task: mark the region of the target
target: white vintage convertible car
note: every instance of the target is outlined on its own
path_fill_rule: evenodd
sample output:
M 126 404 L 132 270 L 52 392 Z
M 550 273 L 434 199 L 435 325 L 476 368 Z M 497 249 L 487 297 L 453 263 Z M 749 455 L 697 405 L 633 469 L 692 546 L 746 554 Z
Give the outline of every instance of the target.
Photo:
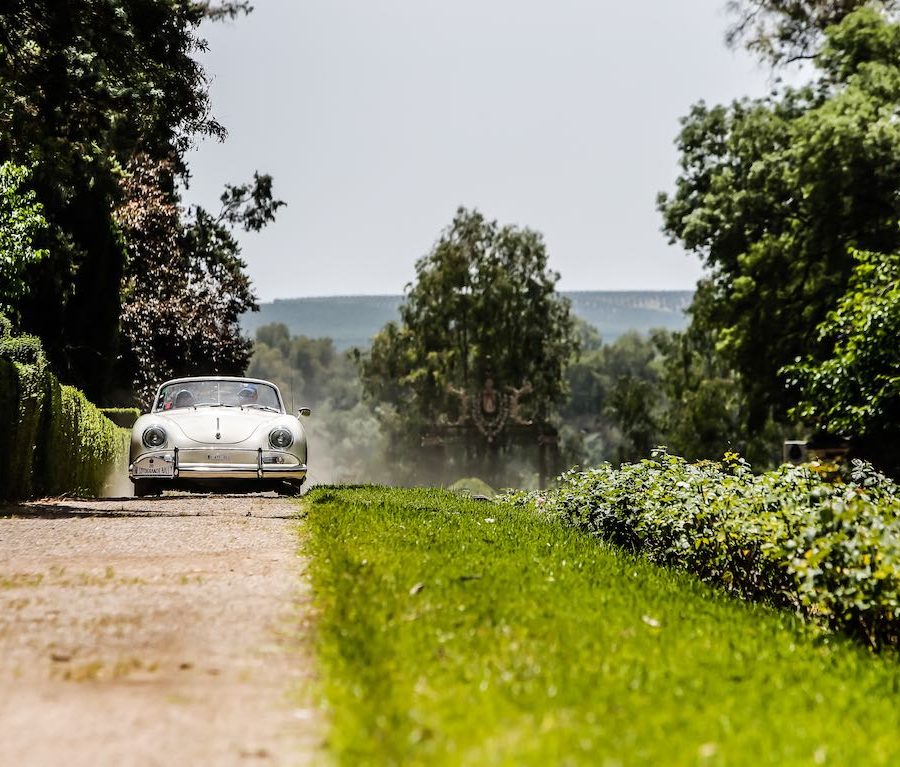
M 141 416 L 134 424 L 131 439 L 129 473 L 136 497 L 159 494 L 166 488 L 186 489 L 221 488 L 251 491 L 267 489 L 287 493 L 298 492 L 307 475 L 307 440 L 299 418 L 286 410 L 278 388 L 268 381 L 240 377 L 191 377 L 167 381 L 159 387 L 150 413 Z M 298 415 L 309 416 L 309 408 L 300 408 Z

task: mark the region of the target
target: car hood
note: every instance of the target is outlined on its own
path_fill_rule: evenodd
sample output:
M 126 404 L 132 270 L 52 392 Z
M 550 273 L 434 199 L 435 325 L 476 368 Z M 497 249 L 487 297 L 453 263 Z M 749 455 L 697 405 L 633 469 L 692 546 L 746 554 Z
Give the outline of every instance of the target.
M 227 408 L 197 408 L 199 409 L 165 414 L 164 420 L 176 424 L 188 439 L 199 443 L 236 444 L 246 441 L 259 429 L 282 415 L 261 410 L 253 409 L 243 410 Z

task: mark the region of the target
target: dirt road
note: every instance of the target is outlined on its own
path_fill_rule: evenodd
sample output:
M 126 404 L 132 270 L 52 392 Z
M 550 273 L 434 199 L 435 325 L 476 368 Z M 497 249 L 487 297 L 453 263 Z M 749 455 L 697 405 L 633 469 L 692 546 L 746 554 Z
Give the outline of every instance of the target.
M 273 497 L 167 496 L 157 499 L 41 502 L 0 509 L 0 765 L 7 767 L 153 766 L 302 765 L 322 763 L 320 716 L 310 697 L 309 611 L 303 561 L 297 553 L 297 504 Z

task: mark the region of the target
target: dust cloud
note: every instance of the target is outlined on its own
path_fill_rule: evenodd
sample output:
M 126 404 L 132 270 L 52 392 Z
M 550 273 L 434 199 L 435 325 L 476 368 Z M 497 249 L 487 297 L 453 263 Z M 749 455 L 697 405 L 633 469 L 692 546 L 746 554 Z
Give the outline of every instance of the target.
M 390 458 L 392 454 L 378 423 L 371 414 L 360 412 L 360 408 L 346 412 L 337 411 L 327 406 L 312 411 L 312 417 L 302 419 L 308 442 L 308 486 L 348 484 L 378 484 L 395 486 L 409 484 L 408 480 Z
M 133 485 L 128 476 L 127 462 L 125 463 L 119 462 L 108 474 L 105 481 L 101 495 L 104 498 L 120 498 L 133 496 Z

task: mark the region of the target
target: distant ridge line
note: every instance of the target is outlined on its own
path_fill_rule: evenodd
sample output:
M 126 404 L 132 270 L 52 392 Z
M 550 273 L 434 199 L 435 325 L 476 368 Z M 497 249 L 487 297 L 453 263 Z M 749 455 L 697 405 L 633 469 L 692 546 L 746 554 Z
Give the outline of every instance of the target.
M 373 336 L 388 322 L 399 319 L 399 307 L 405 298 L 405 294 L 372 294 L 366 295 L 318 296 L 278 299 L 260 304 L 260 312 L 244 314 L 241 319 L 242 330 L 252 337 L 260 326 L 272 323 L 284 323 L 294 335 L 333 338 L 336 349 L 343 350 L 354 346 L 367 347 Z M 574 314 L 595 327 L 605 341 L 610 342 L 630 331 L 645 333 L 654 328 L 681 330 L 687 326 L 688 318 L 685 312 L 693 298 L 693 291 L 675 290 L 617 290 L 613 291 L 560 291 L 571 301 Z
M 617 290 L 577 290 L 559 291 L 561 295 L 567 296 L 596 295 L 612 296 L 629 295 L 686 295 L 692 298 L 694 290 L 663 289 L 659 290 L 641 290 L 619 289 Z M 402 294 L 339 294 L 323 296 L 300 296 L 285 298 L 275 298 L 267 302 L 261 302 L 261 304 L 272 304 L 296 301 L 321 301 L 355 299 L 394 299 L 403 300 L 406 296 Z
M 305 296 L 289 298 L 276 298 L 271 301 L 266 303 L 273 304 L 297 301 L 329 301 L 333 300 L 342 301 L 349 299 L 397 299 L 402 300 L 405 296 L 401 294 L 340 294 L 339 295 L 323 296 Z

